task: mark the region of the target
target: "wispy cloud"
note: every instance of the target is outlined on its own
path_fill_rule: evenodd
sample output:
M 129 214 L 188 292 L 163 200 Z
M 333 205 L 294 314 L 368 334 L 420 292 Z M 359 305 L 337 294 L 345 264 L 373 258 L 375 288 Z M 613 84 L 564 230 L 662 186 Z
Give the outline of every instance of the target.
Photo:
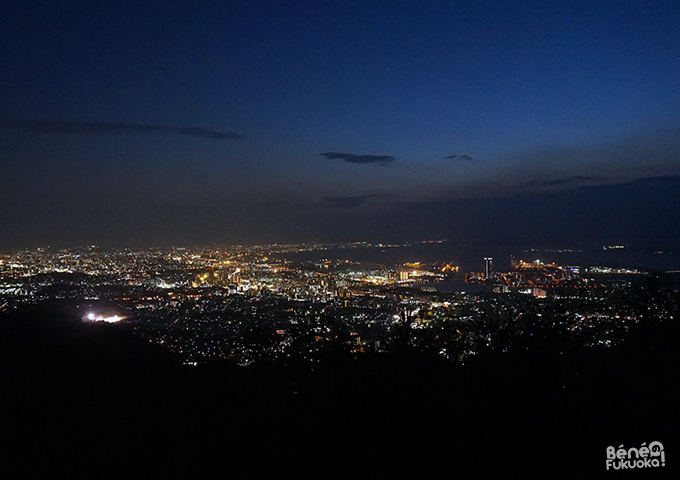
M 680 168 L 680 127 L 661 130 L 652 130 L 613 139 L 580 143 L 576 145 L 562 145 L 522 150 L 513 155 L 505 157 L 503 161 L 497 163 L 506 183 L 521 186 L 529 174 L 535 180 L 533 184 L 537 186 L 579 186 L 578 183 L 607 184 L 618 183 L 651 176 L 676 175 Z M 578 172 L 578 176 L 571 173 Z
M 585 183 L 596 180 L 601 180 L 604 178 L 600 176 L 591 176 L 575 175 L 573 176 L 566 177 L 545 181 L 541 182 L 540 185 L 547 186 L 575 185 Z
M 179 135 L 218 140 L 233 140 L 244 139 L 242 135 L 232 132 L 218 131 L 200 127 L 184 127 L 157 125 L 136 124 L 120 122 L 91 122 L 79 121 L 45 120 L 0 119 L 0 129 L 31 132 L 62 134 L 94 134 L 92 135 L 127 133 L 171 135 Z
M 327 152 L 319 154 L 331 160 L 338 159 L 349 163 L 364 164 L 371 164 L 386 165 L 396 160 L 393 156 L 385 155 L 376 155 L 354 154 L 335 152 Z
M 457 161 L 472 162 L 478 162 L 481 160 L 477 160 L 467 155 L 464 155 L 457 154 L 453 155 L 446 156 L 443 158 Z

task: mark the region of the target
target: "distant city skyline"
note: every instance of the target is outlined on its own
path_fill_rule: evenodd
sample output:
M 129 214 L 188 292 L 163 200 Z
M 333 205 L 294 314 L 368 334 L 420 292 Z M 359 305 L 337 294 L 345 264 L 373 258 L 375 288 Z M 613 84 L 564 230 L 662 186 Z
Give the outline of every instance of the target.
M 399 241 L 446 237 L 489 242 L 524 242 L 676 244 L 680 235 L 680 11 L 678 3 L 627 1 L 526 2 L 518 6 L 489 0 L 468 5 L 434 1 L 385 4 L 378 2 L 299 2 L 292 6 L 262 1 L 240 5 L 210 1 L 195 5 L 164 1 L 125 5 L 70 2 L 52 4 L 9 2 L 0 21 L 0 88 L 4 95 L 0 107 L 1 248 L 98 244 L 106 246 L 323 241 Z

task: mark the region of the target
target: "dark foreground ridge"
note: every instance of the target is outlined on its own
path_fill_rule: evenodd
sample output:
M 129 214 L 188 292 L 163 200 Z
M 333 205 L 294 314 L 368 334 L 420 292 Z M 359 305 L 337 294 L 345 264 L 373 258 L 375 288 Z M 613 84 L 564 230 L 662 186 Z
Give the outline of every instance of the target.
M 224 362 L 192 367 L 181 365 L 157 345 L 148 344 L 116 325 L 86 324 L 64 312 L 34 309 L 0 316 L 0 365 L 2 426 L 6 445 L 2 452 L 4 470 L 26 476 L 58 476 L 62 469 L 98 476 L 115 472 L 202 475 L 297 478 L 369 477 L 376 478 L 672 478 L 677 474 L 680 455 L 678 431 L 679 380 L 678 324 L 649 322 L 638 325 L 623 344 L 609 349 L 568 348 L 547 340 L 512 353 L 482 352 L 462 366 L 426 354 L 406 353 L 366 355 L 356 359 L 338 357 L 321 362 L 311 373 L 307 366 L 257 364 L 240 368 Z M 606 447 L 635 447 L 658 440 L 665 446 L 666 465 L 652 470 L 605 471 Z

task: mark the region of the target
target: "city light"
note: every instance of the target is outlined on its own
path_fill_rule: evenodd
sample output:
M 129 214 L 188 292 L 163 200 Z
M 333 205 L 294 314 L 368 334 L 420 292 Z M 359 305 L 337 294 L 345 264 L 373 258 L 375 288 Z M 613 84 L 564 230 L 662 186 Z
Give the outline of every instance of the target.
M 99 314 L 89 313 L 86 318 L 90 321 L 94 322 L 98 322 L 115 323 L 120 321 L 124 319 L 125 317 L 117 315 L 110 316 L 106 316 Z
M 31 303 L 59 300 L 76 304 L 85 323 L 122 323 L 136 334 L 175 353 L 184 362 L 205 362 L 226 357 L 240 366 L 298 355 L 314 363 L 329 349 L 355 355 L 400 349 L 405 341 L 410 348 L 445 349 L 450 360 L 461 362 L 491 341 L 481 334 L 487 322 L 520 336 L 550 318 L 582 345 L 616 345 L 641 315 L 634 305 L 637 285 L 647 286 L 647 272 L 630 268 L 553 263 L 550 259 L 528 263 L 511 255 L 508 270 L 502 257 L 481 256 L 466 264 L 477 270 L 460 272 L 447 249 L 437 262 L 411 261 L 408 270 L 403 260 L 388 265 L 347 259 L 350 250 L 363 249 L 362 256 L 370 257 L 373 249 L 379 258 L 386 244 L 355 243 L 231 246 L 134 250 L 36 249 L 3 256 L 1 265 L 0 309 L 9 311 Z M 299 257 L 300 252 L 318 254 L 311 260 Z M 671 314 L 654 307 L 656 315 L 671 318 Z M 455 341 L 466 349 L 453 354 Z

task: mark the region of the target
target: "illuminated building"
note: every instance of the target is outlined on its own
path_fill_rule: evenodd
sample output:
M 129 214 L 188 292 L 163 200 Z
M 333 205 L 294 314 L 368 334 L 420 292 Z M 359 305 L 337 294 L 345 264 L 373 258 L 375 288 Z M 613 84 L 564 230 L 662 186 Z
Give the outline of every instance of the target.
M 490 257 L 485 257 L 484 260 L 485 264 L 485 268 L 484 272 L 485 274 L 485 278 L 489 278 L 492 272 L 492 260 L 494 260 Z

